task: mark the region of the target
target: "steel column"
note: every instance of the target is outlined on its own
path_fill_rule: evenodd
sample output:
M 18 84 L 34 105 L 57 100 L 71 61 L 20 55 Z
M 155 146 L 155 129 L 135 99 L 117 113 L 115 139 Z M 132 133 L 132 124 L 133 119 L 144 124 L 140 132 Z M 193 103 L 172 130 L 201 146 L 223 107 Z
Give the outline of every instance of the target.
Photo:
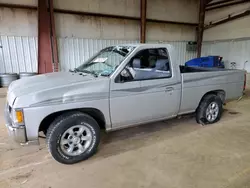
M 50 25 L 51 39 L 52 53 L 53 69 L 54 72 L 57 72 L 59 68 L 58 66 L 59 64 L 58 56 L 57 43 L 56 33 L 55 26 L 54 15 L 53 0 L 49 0 L 49 7 L 50 21 Z
M 147 0 L 141 0 L 140 3 L 140 41 L 141 43 L 145 43 L 146 41 L 146 18 L 147 4 Z
M 201 52 L 203 37 L 204 28 L 205 12 L 205 4 L 206 6 L 205 0 L 200 0 L 199 13 L 199 22 L 197 32 L 197 57 L 200 57 L 201 56 Z
M 52 64 L 52 54 L 50 28 L 50 16 L 48 10 L 48 1 L 44 0 L 38 0 L 38 72 L 39 74 L 44 73 L 51 72 L 53 71 Z

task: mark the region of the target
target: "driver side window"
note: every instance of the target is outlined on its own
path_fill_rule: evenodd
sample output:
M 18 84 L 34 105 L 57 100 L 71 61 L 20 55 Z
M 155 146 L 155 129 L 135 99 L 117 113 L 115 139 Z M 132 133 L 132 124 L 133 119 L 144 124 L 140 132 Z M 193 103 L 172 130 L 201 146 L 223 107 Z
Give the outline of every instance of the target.
M 139 52 L 132 58 L 126 67 L 124 72 L 121 73 L 121 79 L 124 79 L 123 81 L 143 80 L 156 79 L 163 78 L 167 78 L 171 77 L 171 72 L 169 59 L 167 51 L 167 49 L 163 48 L 157 48 L 153 49 L 146 49 Z M 124 78 L 123 73 L 127 72 L 126 76 L 128 76 L 129 77 Z

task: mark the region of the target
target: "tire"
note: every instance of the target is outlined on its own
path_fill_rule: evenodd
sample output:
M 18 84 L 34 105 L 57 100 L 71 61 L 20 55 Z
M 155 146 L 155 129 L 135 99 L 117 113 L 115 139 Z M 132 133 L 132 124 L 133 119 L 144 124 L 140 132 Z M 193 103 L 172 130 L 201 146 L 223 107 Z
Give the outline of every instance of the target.
M 196 122 L 202 125 L 212 124 L 217 122 L 220 120 L 223 110 L 223 103 L 220 97 L 216 95 L 212 94 L 209 94 L 205 96 L 204 97 L 200 103 L 196 111 Z M 217 112 L 216 107 L 213 107 L 217 105 L 218 109 L 218 112 Z
M 49 151 L 54 159 L 60 163 L 67 164 L 73 164 L 85 160 L 94 155 L 97 150 L 100 140 L 100 128 L 97 122 L 90 116 L 86 114 L 77 111 L 75 112 L 70 112 L 63 114 L 54 120 L 48 129 L 46 136 L 46 140 Z M 83 131 L 80 135 L 80 133 L 83 129 Z M 78 146 L 83 145 L 80 147 Z

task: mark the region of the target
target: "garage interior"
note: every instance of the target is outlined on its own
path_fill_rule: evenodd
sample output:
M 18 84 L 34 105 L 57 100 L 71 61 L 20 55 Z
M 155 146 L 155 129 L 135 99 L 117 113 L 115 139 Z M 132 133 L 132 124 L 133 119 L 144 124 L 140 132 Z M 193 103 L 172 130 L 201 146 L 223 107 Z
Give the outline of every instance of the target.
M 40 74 L 74 69 L 99 50 L 107 46 L 130 43 L 168 43 L 173 45 L 178 55 L 175 63 L 182 65 L 187 61 L 196 57 L 215 55 L 222 56 L 226 68 L 250 71 L 250 1 L 244 0 L 97 0 L 0 0 L 0 74 L 12 73 L 31 72 Z M 209 126 L 199 126 L 192 115 L 181 117 L 177 119 L 149 124 L 109 133 L 102 133 L 102 141 L 97 154 L 89 160 L 70 166 L 62 165 L 54 161 L 48 152 L 43 137 L 40 146 L 26 147 L 15 145 L 9 140 L 7 131 L 4 125 L 3 109 L 6 99 L 6 88 L 0 88 L 0 154 L 0 188 L 21 187 L 65 188 L 70 187 L 130 187 L 207 188 L 245 188 L 250 187 L 250 153 L 248 149 L 250 145 L 250 119 L 248 113 L 250 109 L 249 89 L 249 82 L 247 82 L 247 89 L 243 97 L 236 101 L 229 102 L 225 107 L 223 117 L 220 122 Z M 194 44 L 195 48 L 189 49 L 190 44 Z

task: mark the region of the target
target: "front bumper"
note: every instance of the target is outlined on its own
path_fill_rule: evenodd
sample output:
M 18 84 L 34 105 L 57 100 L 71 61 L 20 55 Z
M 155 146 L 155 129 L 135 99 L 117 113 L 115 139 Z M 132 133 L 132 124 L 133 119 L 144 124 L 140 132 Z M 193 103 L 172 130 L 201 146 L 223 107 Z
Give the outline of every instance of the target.
M 9 109 L 7 104 L 4 111 L 4 115 L 6 124 L 5 124 L 8 130 L 9 135 L 11 138 L 13 140 L 18 143 L 23 144 L 25 144 L 27 142 L 25 126 L 14 127 L 12 123 L 12 121 L 10 117 L 10 114 Z

